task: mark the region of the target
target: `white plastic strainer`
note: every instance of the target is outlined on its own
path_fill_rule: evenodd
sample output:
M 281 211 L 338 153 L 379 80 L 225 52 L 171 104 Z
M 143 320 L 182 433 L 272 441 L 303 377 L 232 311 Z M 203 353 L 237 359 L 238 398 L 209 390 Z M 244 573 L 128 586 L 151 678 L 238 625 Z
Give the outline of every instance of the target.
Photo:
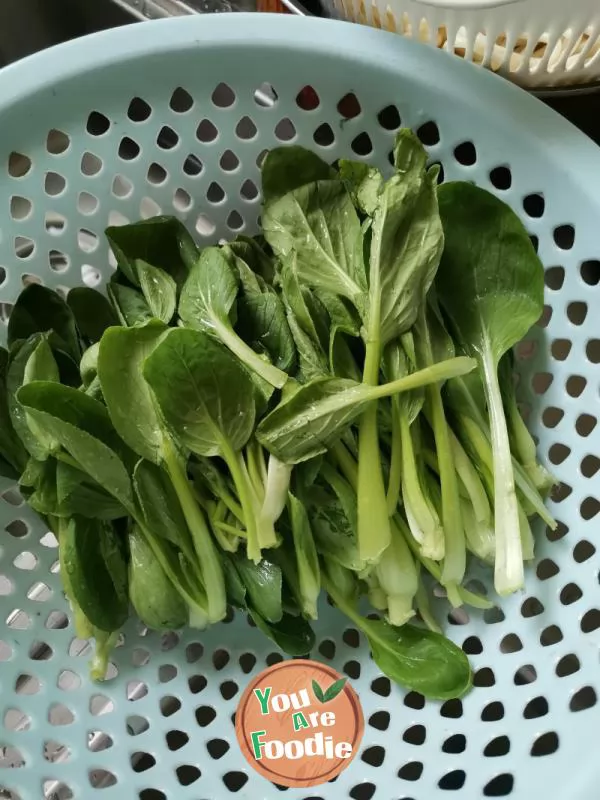
M 475 687 L 462 701 L 430 702 L 396 687 L 379 673 L 363 641 L 338 612 L 324 604 L 314 654 L 349 675 L 365 710 L 366 728 L 361 753 L 335 782 L 307 791 L 289 789 L 284 797 L 330 800 L 419 800 L 556 797 L 566 800 L 597 800 L 600 768 L 595 749 L 600 723 L 598 539 L 600 428 L 598 305 L 600 301 L 600 155 L 595 146 L 558 116 L 507 82 L 438 52 L 366 27 L 302 18 L 234 14 L 154 22 L 104 33 L 48 51 L 0 71 L 0 300 L 5 318 L 25 281 L 37 280 L 65 292 L 82 282 L 103 287 L 111 273 L 104 227 L 159 212 L 177 214 L 204 244 L 257 228 L 261 161 L 265 149 L 290 141 L 313 148 L 325 158 L 359 157 L 386 169 L 396 129 L 402 124 L 415 129 L 448 178 L 473 180 L 504 198 L 520 215 L 537 242 L 546 271 L 547 305 L 542 323 L 519 350 L 523 397 L 542 457 L 562 481 L 550 510 L 561 523 L 554 534 L 538 529 L 535 564 L 527 570 L 527 592 L 500 601 L 492 611 L 450 611 L 443 597 L 435 605 L 447 634 L 467 650 L 475 671 Z M 94 686 L 87 677 L 90 646 L 74 637 L 57 573 L 57 543 L 5 479 L 0 490 L 0 786 L 11 799 L 220 800 L 231 797 L 274 800 L 281 792 L 249 768 L 236 745 L 232 716 L 248 677 L 283 656 L 239 614 L 204 633 L 189 630 L 160 637 L 130 622 L 114 655 L 110 682 Z M 475 571 L 470 578 L 489 586 L 489 574 Z
M 325 9 L 334 16 L 398 33 L 453 53 L 467 60 L 497 72 L 530 89 L 593 84 L 600 81 L 600 5 L 594 0 L 509 0 L 322 0 Z

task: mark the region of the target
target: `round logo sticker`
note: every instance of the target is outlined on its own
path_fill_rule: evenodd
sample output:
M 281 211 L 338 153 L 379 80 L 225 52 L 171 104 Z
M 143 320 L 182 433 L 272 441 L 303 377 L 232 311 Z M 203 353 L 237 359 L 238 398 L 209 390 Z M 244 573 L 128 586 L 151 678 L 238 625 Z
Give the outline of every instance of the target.
M 267 669 L 254 678 L 244 691 L 236 713 L 236 733 L 241 750 L 248 761 L 259 773 L 274 783 L 289 787 L 308 787 L 322 784 L 332 779 L 348 766 L 358 751 L 364 729 L 364 720 L 358 696 L 343 676 L 329 666 L 314 661 L 297 659 L 279 663 Z

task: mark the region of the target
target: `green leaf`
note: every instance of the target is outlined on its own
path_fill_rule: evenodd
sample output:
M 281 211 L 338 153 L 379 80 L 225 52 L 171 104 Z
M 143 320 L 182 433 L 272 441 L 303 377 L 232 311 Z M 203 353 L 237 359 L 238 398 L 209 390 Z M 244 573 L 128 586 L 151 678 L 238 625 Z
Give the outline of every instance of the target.
M 113 226 L 106 229 L 106 236 L 117 260 L 119 268 L 132 284 L 139 285 L 139 278 L 136 261 L 141 260 L 168 273 L 179 287 L 183 284 L 191 267 L 197 258 L 198 250 L 192 238 L 182 223 L 174 217 L 158 216 L 137 223 L 120 226 Z
M 237 608 L 246 609 L 246 589 L 238 571 L 235 566 L 226 553 L 222 553 L 221 559 L 225 581 L 227 596 L 229 602 Z
M 340 175 L 352 197 L 355 204 L 361 212 L 372 218 L 379 204 L 379 196 L 385 183 L 380 170 L 362 162 L 352 161 L 342 159 L 339 163 Z
M 303 504 L 291 494 L 289 494 L 289 507 L 294 549 L 296 561 L 300 596 L 299 601 L 302 613 L 312 619 L 317 619 L 317 601 L 321 590 L 319 561 L 307 512 Z
M 25 492 L 28 504 L 36 511 L 43 516 L 50 515 L 57 515 L 59 512 L 59 501 L 57 491 L 57 462 L 53 459 L 49 459 L 39 462 L 35 462 L 35 466 L 29 469 L 29 482 L 33 484 L 34 491 L 30 494 Z M 34 480 L 31 480 L 33 471 L 37 472 Z
M 275 148 L 268 153 L 261 167 L 262 193 L 265 203 L 278 199 L 289 192 L 301 186 L 321 180 L 332 179 L 336 177 L 335 170 L 311 151 L 299 146 L 293 146 Z
M 58 504 L 57 513 L 63 516 L 70 516 L 75 514 L 93 519 L 108 520 L 116 519 L 126 516 L 127 512 L 119 502 L 94 481 L 84 472 L 59 460 L 56 465 L 56 491 Z
M 62 562 L 69 576 L 69 584 L 75 600 L 91 624 L 100 629 L 108 632 L 118 630 L 128 618 L 129 604 L 127 589 L 127 567 L 114 531 L 110 526 L 95 520 L 73 517 L 65 524 L 64 535 L 60 541 Z
M 369 273 L 370 295 L 369 303 L 371 319 L 379 328 L 381 347 L 410 328 L 416 319 L 418 311 L 434 278 L 442 252 L 444 239 L 437 203 L 437 183 L 426 171 L 426 151 L 414 133 L 404 129 L 398 136 L 396 153 L 402 152 L 400 171 L 386 182 L 379 196 L 378 205 L 373 215 L 372 236 Z
M 189 557 L 193 550 L 186 520 L 183 514 L 179 500 L 171 482 L 163 469 L 149 461 L 142 459 L 136 465 L 133 475 L 133 482 L 135 490 L 144 518 L 147 528 L 155 535 L 167 540 L 180 547 Z
M 116 430 L 124 441 L 140 456 L 155 463 L 160 463 L 162 456 L 162 447 L 165 434 L 153 395 L 142 373 L 144 363 L 164 338 L 168 329 L 156 320 L 142 326 L 131 328 L 112 327 L 107 331 L 101 340 L 98 359 L 98 374 L 109 415 Z
M 256 352 L 263 351 L 277 368 L 286 371 L 291 371 L 295 361 L 296 351 L 295 344 L 285 314 L 285 308 L 279 296 L 271 291 L 265 293 L 248 295 L 244 293 L 238 303 L 238 319 L 236 327 L 245 342 L 249 343 Z
M 106 329 L 111 326 L 118 324 L 118 319 L 113 308 L 105 296 L 94 288 L 84 287 L 75 287 L 70 290 L 67 297 L 67 303 L 73 314 L 78 329 L 82 337 L 92 343 L 98 342 Z
M 275 623 L 281 620 L 283 612 L 281 595 L 282 591 L 282 573 L 279 566 L 263 558 L 257 565 L 242 553 L 238 552 L 230 555 L 231 561 L 236 568 L 247 593 L 248 604 L 267 622 Z
M 501 595 L 520 589 L 524 582 L 523 555 L 519 531 L 519 512 L 508 431 L 498 377 L 498 365 L 501 357 L 525 335 L 542 314 L 544 286 L 543 269 L 523 224 L 510 207 L 488 192 L 468 183 L 448 183 L 439 190 L 440 211 L 445 233 L 446 244 L 436 284 L 440 298 L 454 334 L 465 351 L 478 359 L 489 411 L 493 456 L 496 555 L 495 562 L 495 588 Z
M 7 339 L 9 348 L 18 340 L 25 340 L 34 334 L 52 332 L 48 340 L 53 348 L 61 349 L 78 364 L 81 352 L 74 316 L 66 302 L 54 291 L 38 284 L 34 283 L 27 286 L 20 294 L 11 312 L 8 327 Z
M 119 284 L 115 281 L 108 284 L 107 289 L 108 296 L 113 306 L 122 325 L 132 327 L 145 324 L 153 319 L 153 315 L 144 297 L 141 292 L 133 288 Z
M 288 399 L 281 402 L 259 425 L 256 434 L 262 445 L 284 462 L 289 464 L 298 463 L 321 453 L 362 413 L 371 401 L 432 383 L 473 369 L 473 362 L 469 359 L 456 358 L 433 366 L 379 387 L 336 378 L 321 378 L 303 386 Z
M 252 238 L 240 235 L 233 241 L 224 246 L 223 250 L 238 257 L 250 270 L 258 280 L 257 283 L 264 282 L 269 285 L 273 284 L 275 274 L 273 257 L 267 253 L 256 238 Z M 243 281 L 241 274 L 240 279 Z
M 306 285 L 346 297 L 360 309 L 363 303 L 366 283 L 361 226 L 352 201 L 343 183 L 339 180 L 321 180 L 300 187 L 265 205 L 262 218 L 264 234 L 276 255 L 283 262 L 295 251 L 298 267 L 298 274 Z
M 319 684 L 314 678 L 312 681 L 312 686 L 313 692 L 316 698 L 319 702 L 324 703 L 325 699 L 324 693 Z
M 8 380 L 9 356 L 6 348 L 0 348 L 0 453 L 7 465 L 2 467 L 3 473 L 9 472 L 8 478 L 13 472 L 20 473 L 28 460 L 28 454 L 14 429 L 10 413 L 9 396 L 7 384 Z
M 253 430 L 255 414 L 253 384 L 249 374 L 231 353 L 208 335 L 194 330 L 181 328 L 171 330 L 145 361 L 144 374 L 154 393 L 164 416 L 181 443 L 195 453 L 207 456 L 222 455 L 225 447 L 239 450 L 246 444 Z
M 82 383 L 85 388 L 88 388 L 97 376 L 99 349 L 100 345 L 98 341 L 85 350 L 79 366 Z
M 206 332 L 218 338 L 250 369 L 274 386 L 282 387 L 287 379 L 286 374 L 263 359 L 240 337 L 234 331 L 230 315 L 237 296 L 239 285 L 238 278 L 226 254 L 219 247 L 204 248 L 183 289 L 179 305 L 179 314 L 182 320 L 188 327 Z
M 162 269 L 155 267 L 138 258 L 135 262 L 136 270 L 141 290 L 153 316 L 165 324 L 170 322 L 176 310 L 177 285 L 172 277 Z
M 129 533 L 130 560 L 129 565 L 129 597 L 136 613 L 144 625 L 152 629 L 159 630 L 175 630 L 183 627 L 188 623 L 189 613 L 187 606 L 167 576 L 144 537 L 139 532 L 133 525 Z
M 58 369 L 48 342 L 48 334 L 33 334 L 28 340 L 22 343 L 18 349 L 13 348 L 13 356 L 9 363 L 7 377 L 8 406 L 13 427 L 17 434 L 29 453 L 38 460 L 44 460 L 59 446 L 56 438 L 39 427 L 17 400 L 17 394 L 20 387 L 32 381 L 39 380 L 58 382 L 59 378 Z
M 344 677 L 337 680 L 328 687 L 324 694 L 324 697 L 322 702 L 326 703 L 334 699 L 340 694 L 344 687 L 348 679 Z
M 59 384 L 36 381 L 20 388 L 17 398 L 45 431 L 56 438 L 81 467 L 101 486 L 112 495 L 129 511 L 132 507 L 133 498 L 129 475 L 117 452 L 121 449 L 105 408 L 97 401 L 74 389 Z
M 282 651 L 291 656 L 305 656 L 314 648 L 315 642 L 314 632 L 308 622 L 301 617 L 284 614 L 280 621 L 276 623 L 270 623 L 265 620 L 253 609 L 249 609 L 250 616 L 258 628 L 278 646 Z
M 444 700 L 463 696 L 472 686 L 472 673 L 467 657 L 459 647 L 440 634 L 407 624 L 399 628 L 393 627 L 383 620 L 374 620 L 362 617 L 342 595 L 329 578 L 324 577 L 324 587 L 338 607 L 367 636 L 373 658 L 380 670 L 394 681 L 404 687 L 418 692 L 431 699 Z

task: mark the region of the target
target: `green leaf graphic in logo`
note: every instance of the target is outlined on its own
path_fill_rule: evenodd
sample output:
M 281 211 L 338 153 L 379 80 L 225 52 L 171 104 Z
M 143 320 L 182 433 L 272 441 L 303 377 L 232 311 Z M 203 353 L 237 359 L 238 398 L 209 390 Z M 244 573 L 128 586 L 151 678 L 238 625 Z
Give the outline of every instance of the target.
M 323 690 L 317 682 L 317 681 L 313 679 L 312 686 L 315 697 L 322 703 L 326 703 L 336 698 L 342 690 L 348 678 L 341 678 L 332 683 L 323 693 Z
M 312 688 L 316 698 L 322 703 L 325 702 L 324 695 L 323 691 L 317 681 L 313 679 L 312 682 Z

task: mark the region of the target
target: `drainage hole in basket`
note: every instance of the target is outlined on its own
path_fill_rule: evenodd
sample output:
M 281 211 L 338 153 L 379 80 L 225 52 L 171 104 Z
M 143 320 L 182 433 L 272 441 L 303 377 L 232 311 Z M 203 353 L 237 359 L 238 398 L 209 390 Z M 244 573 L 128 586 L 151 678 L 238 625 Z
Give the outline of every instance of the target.
M 173 198 L 173 207 L 177 212 L 184 213 L 190 210 L 194 204 L 191 196 L 184 188 L 177 188 L 174 193 Z
M 8 708 L 5 712 L 3 718 L 4 727 L 8 730 L 17 732 L 28 731 L 31 726 L 31 720 L 30 716 L 26 714 L 18 708 Z
M 575 421 L 575 429 L 580 436 L 585 437 L 590 435 L 598 423 L 598 419 L 591 414 L 580 414 Z
M 475 164 L 477 160 L 477 154 L 475 146 L 472 141 L 464 141 L 456 146 L 454 149 L 454 157 L 458 163 L 464 166 L 471 166 Z
M 223 669 L 227 666 L 230 661 L 230 653 L 226 650 L 221 648 L 215 651 L 212 656 L 212 662 L 215 670 L 219 671 Z
M 313 140 L 318 146 L 325 147 L 329 147 L 333 145 L 335 141 L 335 137 L 332 127 L 327 123 L 323 123 L 318 127 L 317 127 L 313 134 Z
M 504 716 L 504 706 L 502 702 L 498 701 L 494 701 L 484 706 L 481 713 L 481 720 L 485 722 L 493 722 L 501 720 Z
M 371 682 L 370 687 L 373 692 L 379 696 L 384 697 L 388 697 L 391 692 L 391 683 L 387 677 L 382 676 L 375 679 Z M 405 700 L 405 704 L 408 697 L 406 694 Z
M 487 744 L 483 752 L 484 757 L 501 757 L 506 755 L 510 752 L 511 744 L 509 739 L 505 734 L 494 738 Z
M 350 660 L 344 664 L 343 669 L 344 673 L 348 675 L 352 680 L 359 680 L 361 672 L 361 667 L 359 662 L 355 660 Z
M 167 732 L 165 735 L 166 742 L 168 749 L 174 752 L 179 750 L 185 746 L 189 741 L 189 735 L 183 731 L 176 729 L 174 729 Z
M 57 684 L 58 688 L 64 691 L 76 691 L 82 686 L 82 679 L 78 674 L 71 670 L 66 669 L 60 671 L 57 680 Z
M 167 695 L 160 698 L 159 704 L 161 713 L 164 717 L 169 717 L 175 714 L 180 710 L 182 705 L 180 700 L 176 697 L 172 695 Z
M 335 657 L 336 649 L 335 642 L 330 639 L 326 639 L 319 643 L 318 651 L 324 658 L 328 659 L 332 659 Z M 373 685 L 370 687 L 373 688 Z
M 33 570 L 37 567 L 39 562 L 37 557 L 31 551 L 23 551 L 17 555 L 13 561 L 13 565 L 17 568 L 21 570 L 29 571 Z
M 43 756 L 45 760 L 51 763 L 64 763 L 70 760 L 71 754 L 71 750 L 65 745 L 53 739 L 49 739 L 44 742 L 43 747 Z
M 144 751 L 135 751 L 130 756 L 130 763 L 134 772 L 141 773 L 149 770 L 156 765 L 156 759 L 151 754 Z
M 113 746 L 114 742 L 111 736 L 100 730 L 93 730 L 88 732 L 87 737 L 87 746 L 90 751 L 95 752 L 100 752 L 108 749 Z
M 536 570 L 536 575 L 539 580 L 542 581 L 548 580 L 556 576 L 560 571 L 558 566 L 551 558 L 546 558 L 538 563 Z
M 149 730 L 150 724 L 148 719 L 139 715 L 129 715 L 126 719 L 126 727 L 127 733 L 131 736 L 137 736 Z
M 380 126 L 385 130 L 394 132 L 400 128 L 402 123 L 398 108 L 394 105 L 388 105 L 377 114 L 377 119 Z
M 564 416 L 564 412 L 562 409 L 552 406 L 547 406 L 542 413 L 542 422 L 545 427 L 551 429 L 555 428 L 560 423 Z
M 376 745 L 366 748 L 361 754 L 361 760 L 373 767 L 380 767 L 383 763 L 385 759 L 385 750 L 382 746 Z
M 141 791 L 138 796 L 139 800 L 167 800 L 167 796 L 162 792 L 156 789 L 149 788 Z
M 54 652 L 51 646 L 44 642 L 39 640 L 35 640 L 31 644 L 28 651 L 28 656 L 31 661 L 45 661 L 50 660 L 53 656 Z
M 406 729 L 403 734 L 403 741 L 409 744 L 417 746 L 424 744 L 426 737 L 426 729 L 423 725 L 417 724 L 419 725 L 413 725 Z M 380 714 L 387 714 L 387 719 L 385 728 L 378 728 L 381 730 L 386 730 L 389 724 L 389 716 L 388 712 L 377 712 Z M 370 719 L 368 724 L 372 724 Z
M 134 187 L 132 182 L 122 174 L 118 174 L 114 177 L 111 188 L 111 191 L 114 196 L 120 198 L 127 198 L 133 193 Z M 109 219 L 109 224 L 111 224 Z
M 580 628 L 583 633 L 591 633 L 600 628 L 600 609 L 591 609 L 583 615 L 580 624 Z
M 20 195 L 12 195 L 10 199 L 10 214 L 13 220 L 18 221 L 27 219 L 31 214 L 33 210 L 33 203 L 27 198 Z
M 147 182 L 153 185 L 159 186 L 164 183 L 165 183 L 168 177 L 168 172 L 163 166 L 156 162 L 152 162 L 147 171 L 146 178 Z
M 282 654 L 278 652 L 272 652 L 267 655 L 265 659 L 265 663 L 269 666 L 274 666 L 272 665 L 282 662 L 284 658 Z
M 169 108 L 176 113 L 186 113 L 192 109 L 194 102 L 191 94 L 181 87 L 177 87 L 172 94 L 169 101 Z
M 243 200 L 252 201 L 259 197 L 259 190 L 255 183 L 252 180 L 248 179 L 242 184 L 240 191 L 240 195 Z
M 238 169 L 240 161 L 236 154 L 232 151 L 228 149 L 223 154 L 220 159 L 219 163 L 222 170 L 226 172 L 232 172 Z
M 46 149 L 49 154 L 54 155 L 59 155 L 67 151 L 70 146 L 70 136 L 62 131 L 55 129 L 51 129 L 47 135 L 46 144 Z
M 255 90 L 253 96 L 254 100 L 258 106 L 266 108 L 273 107 L 277 102 L 279 98 L 276 90 L 271 84 L 264 82 Z
M 537 672 L 535 668 L 532 664 L 527 664 L 518 668 L 514 674 L 513 681 L 515 685 L 527 685 L 531 684 L 537 680 Z
M 274 132 L 277 139 L 284 142 L 289 142 L 295 139 L 297 132 L 292 120 L 286 117 L 279 121 L 276 126 Z M 245 138 L 249 139 L 254 137 L 256 134 L 256 129 L 254 126 L 254 133 L 243 136 L 236 130 L 237 135 L 241 138 Z
M 489 174 L 489 178 L 492 185 L 497 189 L 503 191 L 510 189 L 512 182 L 512 174 L 509 165 L 501 165 L 491 170 Z
M 420 126 L 417 130 L 416 133 L 421 142 L 426 146 L 432 146 L 437 145 L 440 141 L 440 133 L 437 124 L 433 121 L 428 121 Z
M 145 122 L 151 116 L 152 110 L 151 106 L 146 101 L 141 98 L 136 96 L 130 101 L 127 112 L 127 116 L 132 122 L 137 123 Z
M 600 363 L 600 339 L 590 339 L 586 345 L 586 356 L 589 361 L 594 364 Z
M 580 267 L 580 272 L 582 279 L 587 285 L 594 286 L 598 285 L 600 282 L 600 260 L 585 260 Z
M 217 715 L 215 709 L 210 706 L 204 705 L 198 707 L 195 712 L 196 721 L 200 727 L 206 727 L 213 722 Z
M 466 741 L 466 737 L 462 734 L 455 734 L 445 740 L 442 745 L 442 751 L 451 754 L 459 754 L 465 751 L 467 742 Z
M 230 747 L 229 743 L 225 739 L 216 738 L 210 740 L 206 743 L 206 747 L 211 759 L 218 760 L 224 756 L 229 751 Z
M 72 711 L 65 705 L 61 703 L 53 703 L 48 710 L 48 722 L 54 726 L 64 726 L 69 725 L 74 722 L 75 717 Z
M 363 112 L 359 101 L 357 97 L 354 93 L 350 92 L 343 96 L 337 103 L 337 110 L 343 120 L 350 120 L 356 118 Z
M 35 253 L 35 243 L 30 237 L 16 236 L 14 239 L 14 250 L 17 257 L 24 260 L 30 258 Z
M 567 317 L 571 323 L 578 326 L 583 324 L 586 318 L 588 310 L 587 303 L 578 301 L 567 304 Z
M 351 141 L 351 148 L 354 154 L 360 157 L 368 157 L 373 151 L 373 147 L 372 140 L 366 132 L 361 132 Z
M 121 160 L 128 161 L 135 160 L 140 155 L 141 149 L 140 145 L 131 138 L 127 136 L 124 136 L 119 143 L 118 152 L 118 156 Z
M 463 786 L 466 780 L 466 772 L 461 769 L 457 769 L 445 774 L 438 782 L 438 787 L 443 790 L 449 790 L 453 791 L 460 790 Z
M 443 703 L 440 708 L 440 715 L 445 718 L 456 719 L 463 717 L 463 705 L 461 699 L 450 699 Z
M 575 229 L 573 225 L 567 224 L 555 227 L 553 231 L 553 238 L 557 247 L 563 250 L 569 250 L 573 248 L 575 240 Z
M 69 623 L 68 616 L 62 611 L 54 610 L 49 613 L 44 624 L 45 627 L 50 630 L 58 630 L 67 628 Z
M 572 348 L 572 342 L 567 339 L 560 339 L 554 339 L 551 344 L 551 352 L 552 356 L 555 360 L 562 361 L 566 360 L 570 353 Z
M 485 797 L 502 797 L 510 795 L 512 793 L 514 786 L 514 776 L 509 773 L 502 773 L 491 780 L 484 786 L 483 793 Z
M 530 750 L 530 755 L 536 757 L 550 755 L 557 751 L 559 747 L 559 737 L 557 733 L 553 731 L 549 731 L 536 738 Z
M 416 761 L 412 761 L 404 764 L 397 773 L 398 777 L 404 780 L 414 782 L 419 780 L 423 772 L 424 766 L 422 762 Z
M 313 86 L 305 85 L 298 93 L 295 99 L 296 104 L 302 111 L 312 111 L 318 108 L 320 104 L 320 98 Z
M 469 655 L 477 655 L 483 653 L 483 646 L 481 641 L 479 637 L 473 636 L 468 636 L 463 643 L 462 648 L 465 653 Z
M 101 158 L 93 153 L 88 151 L 85 151 L 82 157 L 80 167 L 82 174 L 86 176 L 93 176 L 99 173 L 103 167 L 103 163 Z
M 546 269 L 544 275 L 546 287 L 554 291 L 558 291 L 562 288 L 565 277 L 565 269 L 561 266 L 554 266 Z
M 543 195 L 540 193 L 532 193 L 523 198 L 523 207 L 526 214 L 532 218 L 541 218 L 545 211 L 545 201 Z
M 32 162 L 29 157 L 19 152 L 14 151 L 10 153 L 8 160 L 8 173 L 10 177 L 19 178 L 26 176 L 32 167 Z
M 231 87 L 221 81 L 215 88 L 211 96 L 211 100 L 214 105 L 219 108 L 227 108 L 232 106 L 235 102 L 236 98 L 235 93 Z
M 102 769 L 92 769 L 88 771 L 88 778 L 91 786 L 96 789 L 101 789 L 108 788 L 117 784 L 117 778 L 115 774 L 108 770 Z
M 86 125 L 86 131 L 93 136 L 101 136 L 108 132 L 111 126 L 109 118 L 105 115 L 97 110 L 93 110 L 88 117 Z
M 580 506 L 580 514 L 583 519 L 587 521 L 591 519 L 597 515 L 600 508 L 600 502 L 594 497 L 586 497 L 583 501 Z
M 31 627 L 33 621 L 31 616 L 26 612 L 17 608 L 10 611 L 6 618 L 6 623 L 8 627 L 14 630 L 26 630 Z
M 377 730 L 384 731 L 389 727 L 390 721 L 390 716 L 389 712 L 385 711 L 377 711 L 370 716 L 368 722 L 369 725 Z
M 114 710 L 114 702 L 107 696 L 100 694 L 95 694 L 90 697 L 89 708 L 90 713 L 94 716 L 101 716 L 110 713 Z
M 239 688 L 237 684 L 232 680 L 228 680 L 220 684 L 219 690 L 221 695 L 223 699 L 227 701 L 232 699 L 237 693 Z
M 243 788 L 243 786 L 248 782 L 248 777 L 245 773 L 238 771 L 231 771 L 223 775 L 222 778 L 223 782 L 229 791 L 236 792 Z
M 524 708 L 523 715 L 525 719 L 534 719 L 542 717 L 548 714 L 549 710 L 549 705 L 547 699 L 543 696 L 540 695 L 531 699 Z
M 193 675 L 188 678 L 188 688 L 192 694 L 198 694 L 206 688 L 207 684 L 207 680 L 204 675 L 196 674 L 198 675 Z
M 158 679 L 160 683 L 165 683 L 169 682 L 177 677 L 178 671 L 176 666 L 171 664 L 164 664 L 159 667 L 158 672 Z
M 71 800 L 75 796 L 70 786 L 63 782 L 54 778 L 52 779 L 44 780 L 42 784 L 43 796 L 49 800 Z
M 494 673 L 492 669 L 488 667 L 483 667 L 476 671 L 473 677 L 473 685 L 480 687 L 489 687 L 494 686 L 496 681 Z
M 246 115 L 239 120 L 235 129 L 235 133 L 238 138 L 242 140 L 251 140 L 255 138 L 258 132 L 256 125 L 250 117 Z M 277 134 L 277 128 L 276 130 L 276 136 Z
M 371 800 L 375 793 L 376 789 L 376 785 L 370 782 L 364 782 L 354 786 L 349 792 L 349 796 L 354 800 Z
M 156 142 L 158 147 L 164 150 L 172 150 L 178 146 L 180 138 L 176 131 L 168 125 L 163 125 L 157 135 Z

